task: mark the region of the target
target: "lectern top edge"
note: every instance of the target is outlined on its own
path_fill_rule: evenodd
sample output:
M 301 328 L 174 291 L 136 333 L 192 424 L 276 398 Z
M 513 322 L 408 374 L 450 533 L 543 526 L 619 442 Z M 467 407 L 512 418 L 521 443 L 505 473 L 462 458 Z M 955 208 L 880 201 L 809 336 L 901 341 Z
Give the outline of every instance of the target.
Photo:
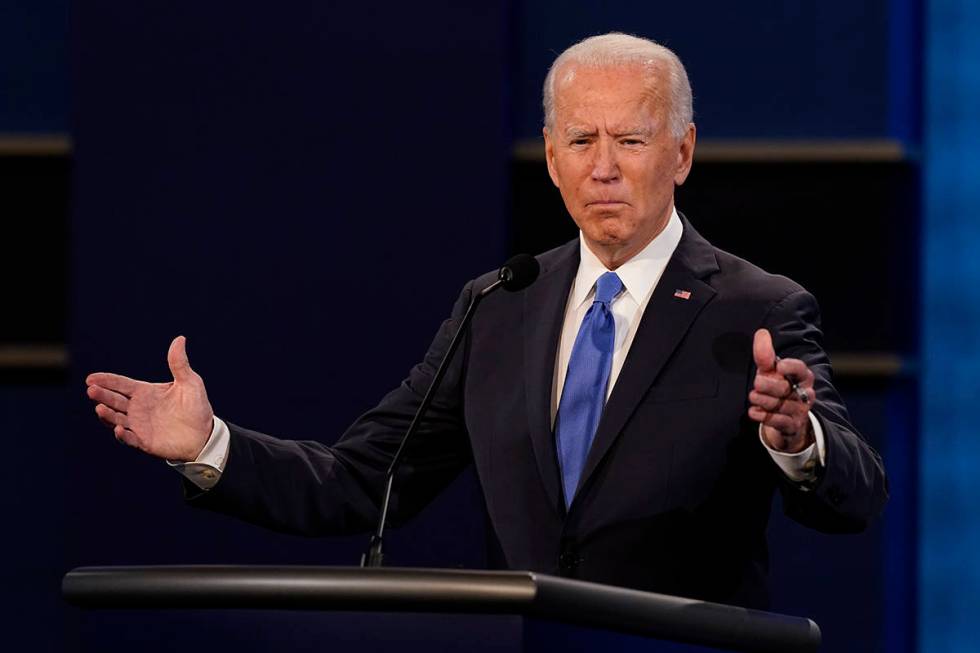
M 249 609 L 512 614 L 681 642 L 712 646 L 750 653 L 812 652 L 818 649 L 821 637 L 818 625 L 807 619 L 557 577 L 526 571 L 492 571 L 456 569 L 271 566 L 190 565 L 175 566 L 80 567 L 67 573 L 62 582 L 63 597 L 71 604 L 90 609 Z

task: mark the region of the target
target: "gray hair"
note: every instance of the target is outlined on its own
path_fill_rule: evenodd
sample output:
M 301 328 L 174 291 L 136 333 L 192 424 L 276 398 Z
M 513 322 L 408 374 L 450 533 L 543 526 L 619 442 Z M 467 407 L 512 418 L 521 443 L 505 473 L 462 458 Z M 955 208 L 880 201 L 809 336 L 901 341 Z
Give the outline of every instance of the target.
M 555 125 L 555 97 L 557 72 L 568 64 L 600 68 L 625 65 L 658 66 L 665 71 L 668 82 L 668 125 L 674 137 L 682 139 L 693 119 L 693 107 L 692 92 L 685 68 L 674 52 L 654 41 L 626 34 L 614 32 L 587 38 L 569 47 L 556 58 L 549 70 L 543 87 L 543 102 L 545 126 L 550 132 Z

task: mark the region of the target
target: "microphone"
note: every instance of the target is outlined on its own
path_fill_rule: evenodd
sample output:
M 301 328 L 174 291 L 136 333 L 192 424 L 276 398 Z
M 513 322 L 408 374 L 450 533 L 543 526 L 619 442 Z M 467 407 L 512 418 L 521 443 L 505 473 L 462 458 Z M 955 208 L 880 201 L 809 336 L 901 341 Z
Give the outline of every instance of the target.
M 527 254 L 518 254 L 511 258 L 503 265 L 498 273 L 498 280 L 506 290 L 513 292 L 521 290 L 529 286 L 536 280 L 540 270 L 540 266 L 536 258 Z M 494 289 L 494 284 L 480 293 L 486 295 Z
M 510 259 L 500 268 L 496 281 L 472 296 L 470 302 L 426 393 L 423 398 L 388 468 L 385 479 L 385 488 L 377 528 L 370 540 L 368 549 L 361 557 L 361 567 L 381 567 L 383 563 L 383 537 L 395 474 L 403 459 L 407 444 L 420 425 L 422 419 L 432 400 L 472 318 L 479 303 L 488 295 L 502 287 L 511 292 L 519 291 L 531 285 L 536 279 L 540 270 L 539 262 L 532 256 L 527 254 L 518 254 Z

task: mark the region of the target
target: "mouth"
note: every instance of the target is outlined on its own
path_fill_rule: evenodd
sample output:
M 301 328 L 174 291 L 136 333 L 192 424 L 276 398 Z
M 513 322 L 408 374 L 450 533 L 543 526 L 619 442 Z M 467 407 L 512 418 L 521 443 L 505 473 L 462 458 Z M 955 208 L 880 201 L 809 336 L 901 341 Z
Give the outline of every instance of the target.
M 602 208 L 607 207 L 605 208 L 625 205 L 628 203 L 618 200 L 606 199 L 600 200 L 594 200 L 587 203 L 586 206 L 598 207 Z

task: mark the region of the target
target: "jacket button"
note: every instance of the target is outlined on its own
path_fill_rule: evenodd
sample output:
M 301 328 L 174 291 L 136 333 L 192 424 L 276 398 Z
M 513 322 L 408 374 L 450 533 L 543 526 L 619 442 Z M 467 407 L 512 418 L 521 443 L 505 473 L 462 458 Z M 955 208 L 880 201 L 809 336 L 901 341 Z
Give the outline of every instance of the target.
M 565 551 L 559 555 L 558 563 L 559 561 L 559 569 L 562 574 L 568 574 L 575 570 L 579 564 L 579 559 L 573 552 Z
M 845 498 L 843 494 L 839 488 L 835 486 L 836 487 L 831 487 L 828 491 L 828 497 L 832 505 L 837 506 L 841 504 Z

